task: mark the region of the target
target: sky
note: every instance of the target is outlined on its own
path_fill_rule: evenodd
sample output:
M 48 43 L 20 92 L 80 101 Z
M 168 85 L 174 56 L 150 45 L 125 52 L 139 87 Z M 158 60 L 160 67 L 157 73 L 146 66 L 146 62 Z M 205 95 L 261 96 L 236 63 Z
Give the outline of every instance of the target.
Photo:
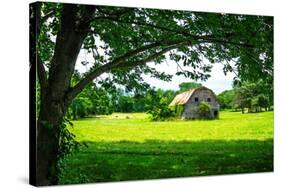
M 178 90 L 179 88 L 179 84 L 183 82 L 194 82 L 194 80 L 180 76 L 175 75 L 177 71 L 177 66 L 175 63 L 171 62 L 167 62 L 156 66 L 152 64 L 152 67 L 156 67 L 156 69 L 170 74 L 174 75 L 173 77 L 171 82 L 167 82 L 154 78 L 149 77 L 151 76 L 144 75 L 144 80 L 150 84 L 151 86 L 155 86 L 157 88 L 165 89 Z M 211 77 L 205 82 L 199 81 L 196 82 L 203 84 L 202 85 L 211 89 L 217 94 L 221 93 L 222 91 L 232 89 L 232 82 L 235 75 L 234 73 L 227 73 L 227 75 L 224 75 L 223 70 L 223 65 L 218 63 L 213 65 L 212 72 L 210 73 Z
M 149 66 L 154 67 L 158 70 L 158 71 L 173 75 L 172 81 L 168 82 L 153 78 L 148 75 L 143 75 L 143 77 L 144 81 L 148 83 L 152 86 L 166 90 L 178 90 L 179 88 L 179 84 L 183 82 L 194 82 L 194 80 L 186 78 L 183 76 L 178 76 L 174 74 L 177 72 L 177 64 L 172 61 L 166 61 L 162 63 L 155 66 L 153 62 L 148 63 Z M 216 64 L 213 64 L 212 72 L 210 73 L 211 77 L 206 81 L 205 82 L 199 81 L 196 82 L 203 84 L 202 85 L 211 89 L 217 94 L 221 93 L 222 91 L 232 89 L 232 82 L 235 75 L 234 73 L 227 73 L 227 75 L 224 75 L 223 70 L 223 65 L 218 63 L 214 63 Z M 75 68 L 80 72 L 83 73 L 89 70 L 91 66 L 90 63 L 86 66 L 81 64 L 82 60 L 83 61 L 93 62 L 94 60 L 91 53 L 87 53 L 86 51 L 81 50 L 79 54 Z M 208 63 L 208 62 L 205 58 L 204 63 Z M 101 75 L 101 77 L 106 77 L 106 75 Z

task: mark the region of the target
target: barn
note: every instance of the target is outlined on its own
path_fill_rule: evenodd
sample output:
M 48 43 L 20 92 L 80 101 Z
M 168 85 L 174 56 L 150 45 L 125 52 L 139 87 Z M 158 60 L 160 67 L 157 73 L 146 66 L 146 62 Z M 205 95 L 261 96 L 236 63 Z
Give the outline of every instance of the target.
M 176 96 L 170 104 L 169 106 L 172 106 L 183 105 L 183 110 L 181 116 L 182 119 L 194 119 L 199 118 L 199 115 L 197 111 L 198 106 L 201 101 L 205 101 L 205 102 L 209 103 L 210 107 L 211 107 L 210 118 L 218 118 L 219 116 L 219 104 L 216 97 L 215 93 L 210 89 L 206 87 L 202 86 L 202 87 L 197 88 L 186 91 L 177 95 Z

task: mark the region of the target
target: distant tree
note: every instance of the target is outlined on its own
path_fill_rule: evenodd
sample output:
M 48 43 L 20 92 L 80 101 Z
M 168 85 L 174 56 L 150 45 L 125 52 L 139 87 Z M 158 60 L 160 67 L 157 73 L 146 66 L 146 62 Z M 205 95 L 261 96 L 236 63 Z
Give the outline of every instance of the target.
M 118 103 L 118 107 L 117 111 L 120 112 L 134 112 L 134 101 L 133 97 L 129 96 L 121 96 L 119 99 Z
M 256 110 L 254 111 L 257 112 L 261 111 L 261 108 L 264 108 L 267 112 L 269 104 L 269 101 L 268 96 L 267 98 L 264 94 L 260 94 L 258 95 L 253 97 L 251 103 L 252 103 L 252 107 Z
M 180 84 L 179 85 L 179 89 L 180 87 L 179 92 L 179 93 L 181 92 L 188 91 L 188 90 L 197 88 L 202 86 L 202 84 L 194 82 L 184 82 Z
M 225 91 L 224 91 L 217 96 L 218 101 L 220 106 L 220 109 L 232 109 L 233 107 L 233 103 L 235 94 L 234 90 L 227 90 Z
M 137 93 L 137 95 L 136 93 L 133 97 L 134 104 L 133 105 L 133 111 L 136 112 L 145 112 L 148 110 L 145 108 L 146 104 L 146 98 L 147 94 L 146 93 L 142 94 Z
M 247 83 L 245 82 L 242 86 L 235 88 L 235 95 L 234 100 L 235 108 L 241 108 L 243 114 L 245 108 L 248 108 L 248 112 L 250 112 L 252 107 L 251 99 L 252 101 L 255 85 L 252 83 Z
M 74 119 L 82 118 L 90 114 L 90 113 L 92 106 L 91 101 L 87 98 L 79 96 L 76 98 L 75 99 L 70 106 L 71 111 L 69 111 L 69 116 L 73 118 Z
M 164 90 L 160 89 L 150 88 L 149 90 L 145 90 L 137 93 L 129 93 L 123 92 L 119 93 L 119 95 L 116 100 L 116 104 L 114 110 L 118 112 L 147 112 L 156 101 L 158 104 L 160 99 L 164 99 L 168 102 L 165 103 L 168 103 L 172 101 L 176 93 L 175 91 L 171 90 Z M 153 96 L 155 96 L 155 100 L 154 101 L 152 97 L 152 92 L 154 93 Z
M 242 109 L 242 113 L 244 113 L 244 108 L 247 108 L 249 113 L 254 111 L 257 112 L 261 111 L 261 108 L 265 108 L 265 110 L 268 110 L 270 106 L 271 102 L 270 101 L 270 97 L 272 100 L 272 91 L 270 90 L 264 89 L 268 87 L 268 85 L 262 81 L 258 81 L 254 83 L 247 82 L 243 82 L 239 87 L 235 87 L 234 91 L 235 91 L 234 101 L 233 101 L 236 108 L 240 108 Z
M 116 89 L 111 86 L 109 88 L 107 85 L 103 85 L 97 86 L 98 85 L 94 83 L 90 83 L 92 84 L 87 85 L 81 93 L 73 100 L 68 109 L 66 113 L 67 117 L 73 119 L 82 118 L 88 115 L 93 114 L 93 115 L 100 114 L 111 114 L 114 110 L 115 105 L 113 104 L 116 102 L 114 98 L 116 97 L 117 93 Z M 72 78 L 71 83 L 71 85 L 75 85 L 81 78 L 81 74 L 77 71 L 75 71 Z

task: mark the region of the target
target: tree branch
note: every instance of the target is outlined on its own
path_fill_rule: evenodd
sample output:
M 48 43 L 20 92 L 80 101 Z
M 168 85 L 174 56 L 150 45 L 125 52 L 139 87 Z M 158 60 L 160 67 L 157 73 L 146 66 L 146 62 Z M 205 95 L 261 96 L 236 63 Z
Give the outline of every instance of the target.
M 149 56 L 146 58 L 142 60 L 133 62 L 124 62 L 117 64 L 114 65 L 113 68 L 127 68 L 134 67 L 140 65 L 142 65 L 151 61 L 153 61 L 153 60 L 161 55 L 162 55 L 171 50 L 177 48 L 182 45 L 188 43 L 186 42 L 181 42 L 183 43 L 176 44 L 169 46 L 154 54 Z
M 212 34 L 199 36 L 200 35 L 195 35 L 188 32 L 184 30 L 175 30 L 161 26 L 143 22 L 131 21 L 123 21 L 114 17 L 97 17 L 93 20 L 104 19 L 115 21 L 121 23 L 129 24 L 133 24 L 141 26 L 145 26 L 173 33 L 185 36 L 186 37 L 190 37 L 195 40 L 202 40 L 206 42 L 209 42 L 227 44 L 237 45 L 239 46 L 252 48 L 255 46 L 246 43 L 240 42 L 234 42 L 228 39 L 227 41 L 227 38 L 231 35 L 235 35 L 235 33 L 226 33 L 225 35 L 225 39 L 224 37 L 220 38 L 218 38 Z
M 111 70 L 110 69 L 112 65 L 111 63 L 106 63 L 108 64 L 103 65 L 96 69 L 91 72 L 86 76 L 78 83 L 72 88 L 68 91 L 66 97 L 67 101 L 72 101 L 72 99 L 76 97 L 91 81 L 99 76 L 103 73 L 109 70 Z
M 158 52 L 155 53 L 142 60 L 133 62 L 123 61 L 113 61 L 102 66 L 96 69 L 91 72 L 86 76 L 77 84 L 72 88 L 71 88 L 67 94 L 67 99 L 70 101 L 80 93 L 84 88 L 88 84 L 93 80 L 99 76 L 103 73 L 117 68 L 128 68 L 137 66 L 142 65 L 153 60 L 163 54 L 184 44 L 190 44 L 190 42 L 188 41 L 182 41 L 164 48 Z
M 111 62 L 114 63 L 118 63 L 122 61 L 124 61 L 130 57 L 132 57 L 138 54 L 147 50 L 154 49 L 152 48 L 158 47 L 162 45 L 172 45 L 182 42 L 184 42 L 184 40 L 173 41 L 163 40 L 161 41 L 156 41 L 156 42 L 145 45 L 137 49 L 132 50 L 117 58 L 113 61 Z

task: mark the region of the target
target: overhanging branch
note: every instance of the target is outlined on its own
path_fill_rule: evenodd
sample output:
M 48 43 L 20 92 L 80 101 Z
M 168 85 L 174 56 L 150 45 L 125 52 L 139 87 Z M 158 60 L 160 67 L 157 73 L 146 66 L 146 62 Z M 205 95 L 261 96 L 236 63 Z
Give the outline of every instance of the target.
M 175 44 L 166 47 L 161 50 L 160 51 L 153 54 L 142 60 L 133 62 L 125 61 L 113 61 L 102 66 L 96 69 L 91 72 L 86 76 L 77 84 L 72 88 L 70 90 L 67 95 L 67 99 L 70 101 L 74 98 L 93 80 L 99 76 L 103 73 L 117 68 L 128 68 L 137 66 L 142 65 L 154 60 L 156 58 L 160 56 L 173 49 L 175 49 L 182 45 L 186 44 L 190 44 L 190 42 L 188 41 L 182 41 Z
M 160 51 L 142 60 L 133 62 L 124 62 L 117 64 L 114 65 L 113 68 L 125 68 L 134 67 L 140 65 L 142 65 L 148 62 L 153 61 L 153 60 L 161 55 L 162 55 L 169 51 L 179 47 L 180 46 L 187 43 L 188 42 L 183 42 L 181 43 L 172 45 L 163 49 Z
M 169 40 L 171 41 L 167 40 L 164 40 L 160 41 L 156 41 L 156 42 L 145 45 L 137 49 L 132 50 L 128 52 L 121 56 L 120 56 L 113 61 L 111 62 L 114 63 L 118 63 L 126 60 L 127 59 L 136 55 L 147 50 L 153 49 L 153 48 L 166 45 L 172 45 L 177 44 L 181 42 L 184 42 L 184 40 L 179 40 L 175 41 Z
M 115 18 L 117 17 L 113 17 L 107 16 L 109 17 L 97 17 L 93 19 L 95 20 L 104 19 L 126 24 L 133 24 L 141 26 L 144 26 L 157 29 L 159 30 L 168 32 L 181 35 L 185 37 L 190 37 L 190 39 L 197 40 L 202 40 L 200 41 L 215 43 L 228 44 L 245 47 L 249 48 L 253 48 L 254 46 L 247 43 L 247 41 L 245 42 L 235 42 L 230 40 L 229 37 L 231 36 L 235 36 L 235 33 L 225 33 L 225 36 L 218 37 L 212 34 L 200 35 L 202 36 L 198 35 L 192 34 L 185 30 L 178 29 L 176 30 L 162 26 L 157 25 L 149 23 L 134 21 L 125 21 Z

